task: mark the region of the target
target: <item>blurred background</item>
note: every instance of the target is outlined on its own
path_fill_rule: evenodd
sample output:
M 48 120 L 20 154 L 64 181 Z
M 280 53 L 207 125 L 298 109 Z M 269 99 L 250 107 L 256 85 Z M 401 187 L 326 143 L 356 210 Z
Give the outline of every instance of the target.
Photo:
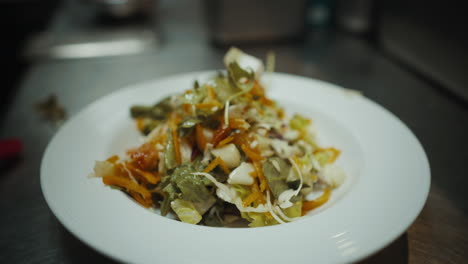
M 411 1 L 397 0 L 297 0 L 293 1 L 279 0 L 197 0 L 191 1 L 175 0 L 0 0 L 1 24 L 8 34 L 2 41 L 2 63 L 6 71 L 2 94 L 3 100 L 7 102 L 28 66 L 46 60 L 67 60 L 164 52 L 176 43 L 202 45 L 222 51 L 229 45 L 258 46 L 279 43 L 296 45 L 307 42 L 328 44 L 322 40 L 336 31 L 348 34 L 366 41 L 380 53 L 421 77 L 447 90 L 464 100 L 468 100 L 467 56 L 466 9 L 458 7 L 456 1 L 415 0 Z
M 465 263 L 468 258 L 468 200 L 466 189 L 468 182 L 465 165 L 468 154 L 468 57 L 467 10 L 456 1 L 416 0 L 205 0 L 0 0 L 0 24 L 4 33 L 0 45 L 2 69 L 0 91 L 0 211 L 5 212 L 0 219 L 0 263 L 53 263 L 112 262 L 83 244 L 66 231 L 49 210 L 40 190 L 39 170 L 44 150 L 62 122 L 98 98 L 129 85 L 184 72 L 223 68 L 222 57 L 229 47 L 234 45 L 263 60 L 269 50 L 276 53 L 276 71 L 320 79 L 359 91 L 395 114 L 413 131 L 423 145 L 431 164 L 432 184 L 428 201 L 420 216 L 407 232 L 391 245 L 363 263 Z

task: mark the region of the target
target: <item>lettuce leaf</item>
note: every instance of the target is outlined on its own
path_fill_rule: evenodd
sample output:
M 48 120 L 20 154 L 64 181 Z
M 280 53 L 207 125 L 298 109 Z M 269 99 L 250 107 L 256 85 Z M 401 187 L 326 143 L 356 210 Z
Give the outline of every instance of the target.
M 196 209 L 193 203 L 192 202 L 180 199 L 175 200 L 171 202 L 171 207 L 181 221 L 185 223 L 193 224 L 197 224 L 203 218 L 200 214 Z
M 241 217 L 245 219 L 250 222 L 248 225 L 250 227 L 259 227 L 273 225 L 279 224 L 275 219 L 271 217 L 266 217 L 268 216 L 264 213 L 248 212 L 241 212 Z
M 286 182 L 287 177 L 288 177 L 291 166 L 284 160 L 278 157 L 273 157 L 266 160 L 263 164 L 263 172 L 266 178 L 271 191 L 276 200 L 279 196 L 279 195 L 288 189 L 289 189 L 288 185 Z

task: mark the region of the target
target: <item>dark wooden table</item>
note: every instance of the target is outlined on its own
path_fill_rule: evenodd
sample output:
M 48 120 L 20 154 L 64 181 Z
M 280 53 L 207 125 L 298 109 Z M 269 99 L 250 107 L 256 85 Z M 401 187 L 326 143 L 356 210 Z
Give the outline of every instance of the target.
M 41 120 L 33 110 L 33 104 L 52 93 L 56 94 L 70 116 L 98 98 L 127 85 L 177 73 L 220 68 L 225 49 L 214 48 L 209 44 L 204 26 L 201 22 L 201 13 L 196 1 L 190 1 L 190 8 L 180 9 L 173 5 L 161 6 L 161 42 L 159 50 L 130 56 L 73 60 L 43 60 L 32 65 L 15 94 L 0 123 L 0 138 L 18 137 L 24 144 L 25 148 L 20 158 L 1 164 L 0 181 L 0 263 L 78 263 L 93 262 L 108 263 L 113 261 L 101 255 L 78 240 L 63 227 L 47 207 L 39 186 L 39 169 L 43 152 L 57 129 Z M 421 214 L 405 233 L 394 242 L 361 263 L 468 263 L 468 172 L 468 106 L 438 87 L 413 74 L 390 60 L 377 48 L 360 39 L 337 33 L 310 33 L 305 41 L 301 43 L 244 47 L 247 52 L 263 57 L 267 51 L 273 49 L 277 55 L 277 71 L 316 78 L 361 91 L 368 97 L 387 108 L 408 125 L 421 142 L 429 158 L 432 176 L 432 185 L 428 200 Z

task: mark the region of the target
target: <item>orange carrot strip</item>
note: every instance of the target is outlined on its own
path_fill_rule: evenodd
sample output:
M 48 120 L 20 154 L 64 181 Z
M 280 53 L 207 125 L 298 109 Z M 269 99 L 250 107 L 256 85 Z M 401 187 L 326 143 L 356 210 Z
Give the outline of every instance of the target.
M 136 118 L 135 123 L 138 130 L 142 131 L 144 128 L 144 119 L 142 118 Z
M 175 156 L 177 164 L 181 164 L 181 157 L 180 146 L 179 139 L 177 134 L 177 130 L 174 128 L 173 130 L 172 128 L 172 133 L 173 141 L 175 152 Z
M 141 205 L 146 208 L 148 208 L 153 204 L 150 201 L 143 198 L 142 197 L 140 194 L 132 191 L 129 191 L 130 194 L 134 199 L 137 202 Z
M 212 143 L 215 146 L 222 140 L 228 136 L 231 130 L 229 127 L 225 128 L 224 129 L 221 125 L 214 133 Z
M 251 189 L 253 193 L 254 192 L 259 193 L 259 194 L 256 200 L 254 201 L 258 204 L 264 204 L 266 203 L 266 199 L 265 195 L 261 192 L 257 181 L 255 179 L 254 184 L 251 185 Z
M 244 198 L 242 202 L 244 207 L 247 207 L 251 205 L 251 203 L 258 199 L 261 195 L 261 193 L 259 192 L 252 192 L 245 198 Z
M 248 174 L 253 178 L 256 179 L 254 178 L 258 178 L 258 174 L 257 174 L 256 170 L 253 171 Z
M 136 174 L 142 177 L 147 182 L 152 184 L 156 184 L 161 180 L 159 176 L 147 171 L 142 170 L 138 168 L 137 168 L 130 163 L 127 162 L 126 164 L 127 168 Z
M 208 86 L 207 89 L 208 93 L 208 97 L 211 99 L 216 99 L 216 96 L 212 86 Z
M 262 98 L 261 96 L 260 102 L 265 105 L 268 106 L 274 106 L 275 104 L 275 102 L 271 100 L 264 96 Z
M 251 90 L 250 89 L 250 94 L 254 95 L 252 96 L 256 96 L 260 97 L 264 96 L 264 90 L 262 86 L 256 81 L 255 82 L 255 83 Z
M 263 157 L 257 152 L 256 151 L 249 148 L 244 144 L 243 145 L 242 143 L 241 148 L 244 152 L 248 158 L 255 162 L 255 161 L 259 161 L 263 159 Z
M 196 139 L 197 147 L 202 151 L 204 151 L 207 143 L 206 140 L 206 139 L 203 133 L 203 129 L 200 124 L 196 124 L 195 130 L 196 129 L 195 133 L 196 135 Z
M 220 160 L 220 158 L 218 157 L 216 158 L 205 168 L 203 172 L 207 173 L 211 171 L 216 168 L 217 165 L 218 167 Z
M 220 107 L 222 106 L 219 102 L 215 101 L 216 102 L 204 103 L 199 103 L 195 104 L 195 107 L 201 109 L 210 109 L 214 107 Z
M 138 184 L 126 178 L 114 176 L 104 176 L 102 179 L 103 183 L 107 185 L 116 186 L 126 189 L 128 191 L 133 191 L 139 193 L 143 198 L 148 199 L 151 197 L 151 193 L 146 189 Z
M 249 125 L 245 120 L 238 118 L 231 118 L 233 119 L 229 119 L 229 127 L 232 129 L 237 129 L 244 130 L 248 129 Z
M 231 173 L 230 172 L 230 171 L 224 162 L 220 157 L 216 157 L 204 170 L 205 173 L 207 173 L 213 170 L 218 166 L 220 166 L 223 171 L 227 174 Z
M 268 188 L 268 184 L 265 177 L 263 173 L 262 167 L 260 162 L 254 162 L 253 164 L 259 180 L 260 182 L 260 191 L 263 192 Z
M 226 165 L 224 161 L 219 157 L 217 157 L 219 160 L 219 165 L 223 171 L 227 174 L 230 174 L 230 170 L 229 169 Z
M 192 105 L 190 104 L 182 104 L 182 108 L 185 113 L 191 113 Z
M 230 136 L 227 137 L 219 142 L 216 146 L 218 148 L 222 147 L 223 146 L 224 146 L 232 141 L 233 141 L 234 137 Z
M 331 190 L 328 188 L 326 188 L 321 196 L 316 199 L 312 201 L 307 201 L 303 202 L 302 207 L 302 215 L 304 215 L 308 212 L 322 205 L 328 201 L 331 193 Z

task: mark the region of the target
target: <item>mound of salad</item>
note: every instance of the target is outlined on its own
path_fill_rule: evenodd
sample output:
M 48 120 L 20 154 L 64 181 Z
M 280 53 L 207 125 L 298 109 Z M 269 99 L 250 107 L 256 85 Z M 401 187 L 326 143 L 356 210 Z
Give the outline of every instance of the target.
M 226 69 L 203 84 L 195 81 L 192 88 L 181 94 L 168 97 L 150 106 L 132 106 L 129 112 L 135 121 L 137 129 L 145 136 L 143 144 L 127 151 L 123 157 L 115 155 L 104 161 L 97 161 L 94 168 L 94 176 L 102 178 L 104 184 L 123 191 L 143 207 L 159 209 L 162 216 L 171 216 L 185 223 L 213 226 L 240 226 L 259 227 L 295 221 L 328 201 L 332 191 L 345 181 L 345 175 L 341 168 L 334 164 L 341 152 L 332 146 L 325 148 L 318 145 L 312 120 L 298 114 L 287 116 L 278 103 L 268 97 L 260 79 L 264 68 L 262 61 L 231 47 L 224 59 Z M 267 60 L 267 68 L 273 69 Z M 315 195 L 315 200 L 306 198 Z

